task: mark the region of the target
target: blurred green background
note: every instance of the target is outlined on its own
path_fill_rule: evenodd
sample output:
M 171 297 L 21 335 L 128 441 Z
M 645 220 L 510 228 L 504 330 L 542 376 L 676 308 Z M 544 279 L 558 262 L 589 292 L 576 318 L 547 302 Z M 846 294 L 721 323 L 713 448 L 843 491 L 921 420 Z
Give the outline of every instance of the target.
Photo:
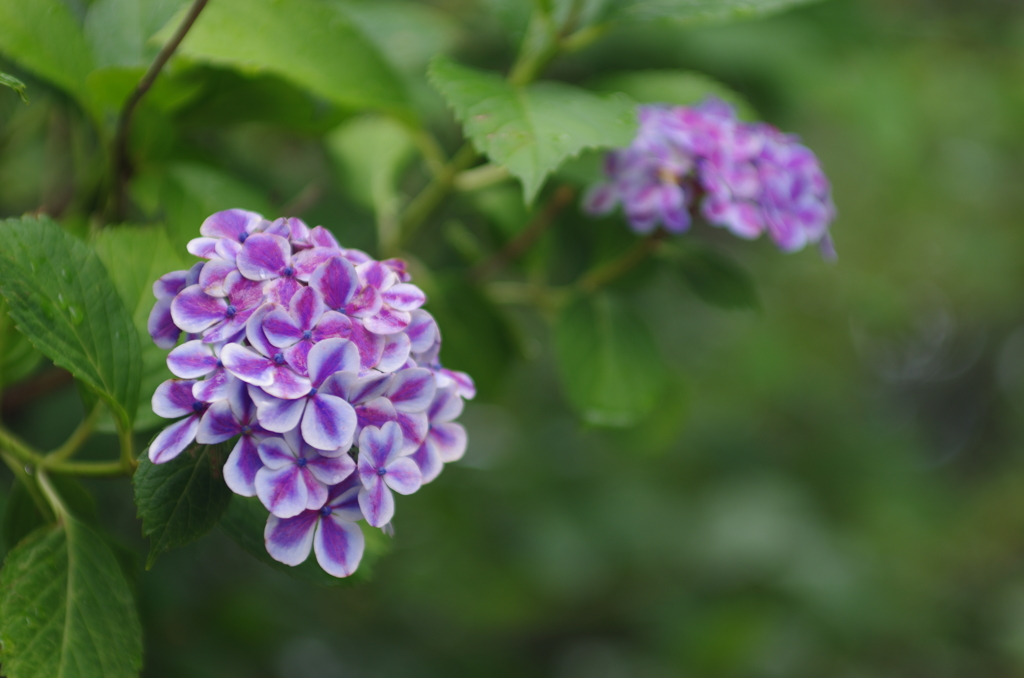
M 320 678 L 407 676 L 700 677 L 996 677 L 1024 675 L 1024 231 L 1024 6 L 1014 0 L 831 0 L 761 21 L 688 30 L 664 24 L 621 29 L 552 67 L 550 76 L 582 84 L 617 70 L 683 68 L 708 73 L 745 96 L 761 117 L 801 137 L 819 156 L 835 187 L 837 263 L 823 263 L 814 251 L 783 256 L 768 242 L 742 243 L 715 229 L 699 228 L 684 238 L 708 241 L 743 264 L 757 286 L 760 310 L 728 310 L 706 305 L 668 268 L 654 264 L 618 289 L 651 325 L 673 374 L 653 417 L 630 429 L 609 431 L 583 424 L 562 396 L 543 314 L 519 307 L 491 307 L 470 290 L 449 295 L 445 277 L 484 230 L 475 207 L 490 205 L 496 226 L 517 205 L 501 190 L 461 195 L 413 244 L 446 339 L 445 363 L 473 372 L 482 394 L 466 407 L 469 453 L 418 494 L 400 499 L 392 552 L 376 564 L 371 581 L 340 589 L 316 589 L 253 561 L 219 531 L 165 556 L 138 580 L 146 639 L 145 676 Z M 189 93 L 185 71 L 137 120 L 136 142 L 148 159 L 132 189 L 139 209 L 197 225 L 208 212 L 240 203 L 326 225 L 347 245 L 374 251 L 373 215 L 352 193 L 324 138 L 346 116 L 279 79 L 194 66 L 219 87 Z M 0 90 L 0 217 L 43 209 L 82 229 L 103 170 L 91 171 L 97 143 L 67 97 L 3 62 L 29 84 L 30 106 Z M 408 19 L 391 55 L 417 73 L 438 50 L 483 67 L 507 66 L 514 46 L 504 27 L 473 3 L 441 0 Z M 82 415 L 74 385 L 49 386 L 38 377 L 4 393 L 3 417 L 16 431 L 43 448 L 60 443 Z M 92 481 L 104 525 L 142 554 L 145 548 L 125 481 Z M 578 233 L 594 228 L 610 243 L 623 242 L 621 218 L 592 221 L 566 213 L 541 247 L 575 255 Z M 424 86 L 420 104 L 458 140 L 441 101 Z M 100 457 L 113 445 L 101 437 L 90 445 Z M 410 183 L 423 180 L 414 163 Z

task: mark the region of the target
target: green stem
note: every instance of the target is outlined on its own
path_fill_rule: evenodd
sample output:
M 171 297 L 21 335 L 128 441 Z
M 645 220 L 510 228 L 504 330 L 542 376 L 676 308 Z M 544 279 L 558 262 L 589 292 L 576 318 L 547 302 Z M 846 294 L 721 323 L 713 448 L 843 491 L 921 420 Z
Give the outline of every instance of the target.
M 516 61 L 510 71 L 508 79 L 511 84 L 521 86 L 533 81 L 546 66 L 557 54 L 559 50 L 558 29 L 550 13 L 539 6 L 533 12 Z
M 0 425 L 0 446 L 7 450 L 10 454 L 23 463 L 34 466 L 39 465 L 42 460 L 42 456 L 36 452 L 29 446 L 3 427 Z
M 134 441 L 131 429 L 130 428 L 125 431 L 120 429 L 118 433 L 120 444 L 120 460 L 119 462 L 122 472 L 132 475 L 139 464 L 134 457 Z
M 101 407 L 97 404 L 93 409 L 82 421 L 76 429 L 64 443 L 46 456 L 46 463 L 53 463 L 66 460 L 74 454 L 88 438 L 92 433 L 99 416 Z
M 39 488 L 35 480 L 25 469 L 24 465 L 7 452 L 0 450 L 0 457 L 9 468 L 28 493 L 44 518 L 48 521 L 52 520 L 54 516 L 50 507 L 46 500 L 40 492 Z
M 40 487 L 54 513 L 59 520 L 70 514 L 64 505 L 59 496 L 51 484 L 46 472 L 39 468 L 36 475 Z
M 584 275 L 577 281 L 576 286 L 583 293 L 590 294 L 610 283 L 627 273 L 659 248 L 666 235 L 665 231 L 657 230 L 639 242 L 621 256 L 605 264 L 596 267 Z
M 410 203 L 399 220 L 399 235 L 396 249 L 407 243 L 417 229 L 443 200 L 453 187 L 455 175 L 468 168 L 476 159 L 478 155 L 472 144 L 467 141 L 444 167 Z M 393 250 L 382 253 L 386 256 L 392 256 L 398 253 Z
M 79 462 L 71 461 L 47 464 L 42 468 L 51 472 L 78 476 L 111 477 L 131 475 L 131 471 L 120 461 L 94 462 L 85 461 Z

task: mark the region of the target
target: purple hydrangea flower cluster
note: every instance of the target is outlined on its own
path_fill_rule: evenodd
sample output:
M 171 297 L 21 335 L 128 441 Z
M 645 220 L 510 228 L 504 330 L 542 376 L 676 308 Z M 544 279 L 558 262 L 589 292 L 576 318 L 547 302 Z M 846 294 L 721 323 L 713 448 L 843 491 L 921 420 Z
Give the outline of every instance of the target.
M 584 209 L 593 215 L 608 214 L 620 204 L 630 225 L 637 233 L 651 233 L 660 223 L 668 232 L 679 233 L 689 229 L 691 209 L 700 202 L 700 212 L 709 223 L 726 228 L 739 237 L 753 239 L 765 231 L 783 251 L 795 251 L 816 242 L 826 256 L 835 256 L 828 228 L 836 214 L 829 183 L 815 155 L 793 135 L 785 135 L 766 123 L 748 123 L 738 120 L 732 106 L 714 98 L 694 107 L 640 106 L 638 112 L 640 128 L 632 145 L 606 155 L 605 171 L 610 180 L 592 187 L 584 199 Z
M 422 308 L 427 297 L 413 284 L 402 260 L 377 261 L 361 251 L 342 248 L 324 227 L 311 228 L 296 218 L 269 221 L 255 213 L 233 208 L 208 217 L 187 250 L 203 260 L 189 270 L 167 273 L 153 285 L 157 301 L 148 321 L 155 344 L 171 350 L 166 363 L 176 377 L 160 385 L 152 399 L 154 413 L 177 420 L 158 434 L 149 447 L 149 459 L 157 465 L 174 459 L 193 442 L 215 444 L 238 438 L 224 466 L 225 483 L 238 495 L 258 497 L 271 513 L 264 533 L 270 556 L 291 566 L 303 563 L 312 549 L 323 570 L 341 578 L 356 571 L 365 545 L 358 519 L 384 529 L 394 515 L 394 493 L 411 494 L 440 474 L 444 463 L 459 460 L 466 449 L 466 430 L 455 421 L 476 389 L 468 375 L 443 368 L 438 360 L 441 338 L 434 318 Z

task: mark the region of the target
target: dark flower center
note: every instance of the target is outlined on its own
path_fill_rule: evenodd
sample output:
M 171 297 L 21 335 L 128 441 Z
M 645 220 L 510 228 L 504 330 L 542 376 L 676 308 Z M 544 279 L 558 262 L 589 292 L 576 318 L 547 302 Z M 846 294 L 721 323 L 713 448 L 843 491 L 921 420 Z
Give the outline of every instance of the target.
M 285 277 L 292 277 L 294 274 L 294 268 L 290 266 L 289 266 L 284 269 L 283 273 Z
M 312 387 L 307 395 L 310 397 L 314 396 L 318 393 L 316 387 Z
M 325 517 L 329 516 L 332 512 L 333 508 L 325 504 L 319 511 L 321 516 Z
M 244 436 L 248 436 L 252 434 L 252 428 L 250 425 L 246 425 L 241 428 L 240 433 Z
M 229 304 L 226 309 L 225 313 L 228 318 L 232 318 L 236 315 L 237 311 L 236 307 L 232 304 Z
M 283 353 L 279 352 L 272 357 L 274 363 L 278 365 L 284 365 L 285 359 Z
M 243 232 L 239 235 L 238 239 L 240 243 L 244 243 L 249 236 L 250 234 L 247 232 Z
M 192 403 L 192 408 L 194 412 L 198 413 L 203 411 L 205 407 L 205 403 L 198 401 Z
M 298 467 L 302 468 L 306 466 L 308 462 L 306 458 L 302 457 L 301 457 L 299 458 L 298 458 L 296 463 Z
M 377 473 L 379 476 L 383 476 L 387 473 L 387 469 L 383 467 L 377 469 Z
M 302 339 L 307 340 L 311 340 L 312 336 L 312 331 L 310 330 L 305 330 L 302 335 Z
M 217 362 L 216 363 L 216 368 L 222 368 L 224 367 L 222 361 L 218 358 Z

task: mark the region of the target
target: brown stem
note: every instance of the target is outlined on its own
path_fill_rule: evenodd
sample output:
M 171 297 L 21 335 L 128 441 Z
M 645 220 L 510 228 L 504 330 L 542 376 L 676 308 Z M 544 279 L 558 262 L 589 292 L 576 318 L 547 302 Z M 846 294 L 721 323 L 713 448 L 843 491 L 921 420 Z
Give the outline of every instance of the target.
M 642 240 L 620 257 L 593 269 L 580 278 L 575 285 L 580 291 L 589 294 L 614 281 L 631 270 L 659 247 L 667 235 L 665 231 L 659 229 Z
M 523 229 L 517 236 L 507 243 L 503 249 L 474 267 L 469 274 L 471 280 L 479 282 L 496 273 L 513 260 L 517 259 L 530 249 L 562 212 L 575 199 L 575 190 L 567 185 L 561 185 L 554 193 L 542 209 Z
M 151 87 L 164 66 L 176 50 L 209 0 L 195 0 L 182 22 L 170 40 L 166 43 L 123 106 L 118 121 L 112 151 L 112 221 L 122 221 L 125 217 L 127 198 L 127 184 L 133 171 L 128 153 L 128 141 L 132 116 L 135 108 Z

